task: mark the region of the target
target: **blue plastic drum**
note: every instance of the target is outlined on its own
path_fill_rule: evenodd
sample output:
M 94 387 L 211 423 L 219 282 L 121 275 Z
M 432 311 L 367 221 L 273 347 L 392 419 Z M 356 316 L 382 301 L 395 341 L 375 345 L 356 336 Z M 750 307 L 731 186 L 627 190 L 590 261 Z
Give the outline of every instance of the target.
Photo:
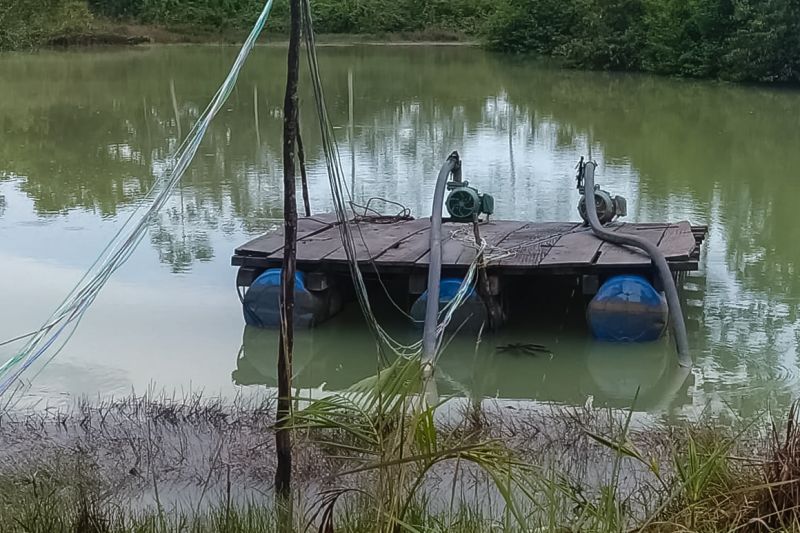
M 487 319 L 487 313 L 484 304 L 473 287 L 471 287 L 463 304 L 456 310 L 451 321 L 451 328 L 455 325 L 462 329 L 473 330 L 478 329 Z M 449 302 L 454 299 L 463 281 L 461 278 L 443 278 L 440 283 L 439 306 L 440 312 Z M 427 289 L 416 301 L 412 306 L 410 314 L 415 325 L 419 327 L 423 326 L 428 297 Z
M 590 329 L 594 337 L 600 340 L 616 342 L 647 342 L 659 339 L 665 331 L 668 321 L 668 307 L 665 297 L 650 284 L 644 277 L 632 275 L 621 275 L 610 278 L 603 284 L 588 306 L 587 318 Z
M 276 268 L 265 271 L 254 281 L 245 294 L 243 305 L 243 312 L 246 324 L 261 328 L 276 328 L 280 326 L 281 268 Z M 307 290 L 305 283 L 305 274 L 301 272 L 295 272 L 295 309 L 294 318 L 296 327 L 310 327 L 328 318 L 328 305 L 322 297 Z

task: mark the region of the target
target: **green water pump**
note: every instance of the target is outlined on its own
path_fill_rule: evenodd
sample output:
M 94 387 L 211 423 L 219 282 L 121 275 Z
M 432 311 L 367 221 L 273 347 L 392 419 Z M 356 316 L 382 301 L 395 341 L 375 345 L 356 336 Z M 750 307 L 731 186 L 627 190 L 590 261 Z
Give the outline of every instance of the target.
M 447 187 L 450 192 L 445 202 L 446 207 L 452 221 L 459 222 L 471 222 L 482 214 L 491 215 L 494 211 L 494 198 L 488 194 L 481 194 L 476 188 L 470 187 L 468 181 L 451 181 L 447 183 Z

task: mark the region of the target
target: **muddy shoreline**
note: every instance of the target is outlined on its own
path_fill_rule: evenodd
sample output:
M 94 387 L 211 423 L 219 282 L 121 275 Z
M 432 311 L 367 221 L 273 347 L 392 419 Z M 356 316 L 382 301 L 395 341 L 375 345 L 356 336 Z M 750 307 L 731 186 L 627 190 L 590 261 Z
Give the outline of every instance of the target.
M 44 45 L 49 48 L 60 48 L 102 46 L 106 47 L 166 44 L 208 44 L 231 45 L 241 44 L 247 36 L 247 32 L 238 30 L 222 31 L 209 30 L 194 27 L 170 28 L 160 26 L 116 23 L 98 23 L 97 27 L 81 33 L 68 33 L 51 37 Z M 421 31 L 380 34 L 322 34 L 317 37 L 318 45 L 323 46 L 377 45 L 392 46 L 433 46 L 442 45 L 479 46 L 479 42 L 469 36 L 452 33 L 430 32 Z M 284 46 L 289 39 L 285 34 L 271 32 L 266 29 L 259 43 Z

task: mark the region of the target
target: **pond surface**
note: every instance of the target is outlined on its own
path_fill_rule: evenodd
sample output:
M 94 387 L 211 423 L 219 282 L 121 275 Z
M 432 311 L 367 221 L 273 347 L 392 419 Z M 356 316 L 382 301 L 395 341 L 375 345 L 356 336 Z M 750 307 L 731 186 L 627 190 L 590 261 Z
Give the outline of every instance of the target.
M 700 272 L 687 278 L 686 309 L 696 366 L 688 377 L 676 373 L 670 341 L 624 347 L 590 340 L 580 316 L 545 298 L 530 305 L 548 309 L 549 321 L 519 315 L 499 336 L 486 339 L 478 351 L 469 335 L 456 338 L 443 357 L 442 375 L 448 389 L 484 396 L 627 407 L 640 387 L 637 407 L 682 415 L 708 408 L 749 414 L 770 404 L 788 404 L 799 382 L 798 337 L 800 196 L 800 92 L 628 75 L 573 72 L 496 56 L 468 47 L 358 46 L 322 48 L 319 55 L 345 169 L 355 168 L 353 190 L 357 199 L 379 196 L 400 200 L 418 216 L 428 215 L 436 171 L 451 149 L 463 154 L 465 178 L 495 197 L 497 217 L 538 221 L 575 220 L 574 165 L 582 154 L 599 161 L 598 183 L 628 199 L 629 221 L 687 220 L 710 226 Z M 179 46 L 1 55 L 0 64 L 0 340 L 36 329 L 78 280 L 157 176 L 165 172 L 169 157 L 223 79 L 238 49 L 232 47 Z M 254 51 L 228 104 L 212 126 L 189 172 L 133 257 L 108 283 L 65 350 L 33 381 L 31 393 L 52 400 L 75 395 L 106 396 L 153 390 L 179 395 L 192 391 L 226 395 L 274 383 L 275 332 L 245 329 L 229 260 L 235 246 L 276 226 L 281 216 L 281 129 L 285 55 L 280 47 L 261 47 Z M 304 387 L 342 388 L 376 370 L 375 348 L 354 304 L 345 312 L 313 332 L 300 332 L 297 344 L 297 382 Z M 308 158 L 312 207 L 319 213 L 330 209 L 328 185 L 310 93 L 303 92 L 303 130 Z M 517 342 L 545 344 L 553 357 L 496 351 L 494 346 Z M 414 337 L 400 317 L 385 313 L 388 326 L 400 336 Z M 348 77 L 354 93 L 353 128 L 349 126 Z M 4 360 L 20 344 L 0 347 Z

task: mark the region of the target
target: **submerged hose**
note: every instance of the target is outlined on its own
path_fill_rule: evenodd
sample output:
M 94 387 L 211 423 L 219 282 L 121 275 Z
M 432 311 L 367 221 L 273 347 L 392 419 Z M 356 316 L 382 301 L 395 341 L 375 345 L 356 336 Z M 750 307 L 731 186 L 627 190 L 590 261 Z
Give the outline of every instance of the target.
M 458 153 L 454 151 L 450 155 L 440 170 L 435 187 L 430 228 L 430 247 L 426 310 L 424 321 L 422 362 L 432 362 L 435 358 L 437 350 L 437 329 L 438 321 L 442 255 L 442 213 L 447 180 L 451 173 L 457 173 L 460 167 L 460 159 Z
M 601 225 L 597 213 L 594 198 L 585 201 L 587 217 L 593 233 L 602 240 L 616 244 L 633 246 L 646 252 L 651 258 L 657 270 L 666 295 L 671 322 L 676 344 L 678 360 L 681 367 L 690 368 L 693 364 L 689 350 L 687 334 L 684 319 L 676 285 L 665 257 L 656 245 L 645 239 L 634 235 L 611 232 L 607 230 Z M 584 183 L 586 194 L 594 195 L 594 175 L 596 163 L 589 161 L 584 165 Z

